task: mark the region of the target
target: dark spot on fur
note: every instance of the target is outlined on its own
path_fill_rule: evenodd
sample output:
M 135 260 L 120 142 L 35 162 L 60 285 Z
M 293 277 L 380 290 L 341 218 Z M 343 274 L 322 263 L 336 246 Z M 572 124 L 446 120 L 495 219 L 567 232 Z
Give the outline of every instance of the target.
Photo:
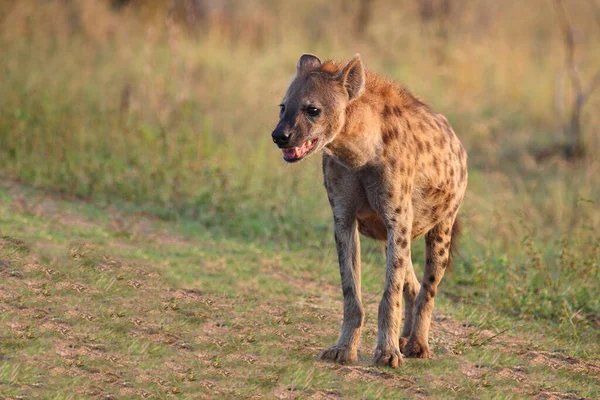
M 401 235 L 405 236 L 407 233 L 407 229 L 406 227 L 402 227 L 400 231 L 401 233 Z
M 389 144 L 389 143 L 391 140 L 391 138 L 388 131 L 384 130 L 383 132 L 382 130 L 382 138 L 385 145 Z
M 432 147 L 430 142 L 428 140 L 426 143 L 426 149 L 427 153 L 431 153 Z
M 444 256 L 445 252 L 445 249 L 443 248 L 441 249 L 440 249 L 438 253 L 440 257 L 441 256 Z
M 410 123 L 410 121 L 406 120 L 407 129 L 408 131 L 412 131 L 412 127 Z
M 389 161 L 390 166 L 393 170 L 395 167 L 397 162 L 395 158 L 390 158 Z
M 385 144 L 388 144 L 391 140 L 396 139 L 399 137 L 399 133 L 397 128 L 394 126 L 390 127 L 384 127 L 382 130 L 382 138 Z
M 398 207 L 394 210 L 396 214 L 401 214 L 402 210 L 401 207 Z
M 397 106 L 396 105 L 393 109 L 393 113 L 398 117 L 400 117 L 402 114 L 402 110 Z
M 444 232 L 444 235 L 448 235 L 450 232 L 450 228 L 446 228 Z
M 436 242 L 441 243 L 443 240 L 444 239 L 440 236 L 437 236 L 435 240 Z
M 435 277 L 434 275 L 430 275 L 429 278 L 429 282 L 431 283 L 435 282 Z
M 407 247 L 408 243 L 409 242 L 405 239 L 403 239 L 400 244 L 401 248 L 404 249 Z
M 391 222 L 395 223 L 396 222 L 396 218 L 395 217 L 391 217 L 390 220 Z
M 392 191 L 388 191 L 387 193 L 387 197 L 390 199 L 392 199 L 394 194 L 393 193 Z
M 420 142 L 417 142 L 418 150 L 421 154 L 424 150 L 424 147 L 422 142 L 419 141 Z
M 392 112 L 391 108 L 387 105 L 385 105 L 382 114 L 383 118 L 385 119 L 389 118 Z
M 396 261 L 395 266 L 397 268 L 402 268 L 404 264 L 404 259 L 401 257 Z

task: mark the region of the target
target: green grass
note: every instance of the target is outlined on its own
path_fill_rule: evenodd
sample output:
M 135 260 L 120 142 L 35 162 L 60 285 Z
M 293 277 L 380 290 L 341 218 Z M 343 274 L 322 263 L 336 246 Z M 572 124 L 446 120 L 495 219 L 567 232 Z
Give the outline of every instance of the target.
M 485 398 L 526 397 L 535 394 L 557 392 L 595 399 L 600 393 L 600 383 L 597 378 L 598 328 L 575 319 L 574 326 L 540 316 L 516 315 L 473 291 L 483 291 L 484 283 L 464 280 L 460 261 L 455 273 L 446 277 L 436 307 L 431 342 L 436 355 L 433 360 L 408 360 L 397 370 L 375 368 L 369 364 L 376 337 L 376 312 L 383 280 L 381 250 L 369 245 L 364 253 L 364 300 L 368 315 L 357 364 L 342 366 L 316 361 L 316 353 L 336 340 L 341 317 L 341 301 L 335 256 L 330 243 L 324 247 L 293 245 L 283 248 L 274 243 L 260 243 L 241 237 L 223 237 L 189 221 L 172 222 L 98 207 L 92 203 L 69 200 L 5 181 L 0 190 L 0 225 L 3 237 L 0 241 L 1 286 L 0 392 L 7 396 L 49 397 L 90 396 L 137 397 L 232 397 L 273 396 L 382 398 L 423 396 L 437 398 L 481 397 Z

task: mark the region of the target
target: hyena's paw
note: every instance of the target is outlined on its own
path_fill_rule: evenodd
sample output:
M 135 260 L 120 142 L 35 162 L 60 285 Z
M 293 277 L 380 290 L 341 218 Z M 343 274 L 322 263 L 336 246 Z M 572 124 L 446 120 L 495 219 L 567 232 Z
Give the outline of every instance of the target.
M 374 353 L 373 362 L 376 366 L 382 366 L 391 367 L 395 368 L 402 365 L 403 361 L 401 352 L 397 349 L 381 349 L 377 347 Z
M 352 349 L 347 346 L 339 345 L 335 345 L 321 352 L 318 357 L 320 360 L 327 361 L 336 362 L 341 364 L 345 364 L 353 362 L 357 360 L 357 349 Z
M 422 344 L 415 340 L 408 340 L 405 345 L 403 350 L 403 354 L 407 357 L 412 358 L 422 358 L 426 359 L 431 357 L 432 355 L 427 344 Z
M 399 342 L 399 346 L 400 352 L 404 354 L 404 350 L 408 341 L 408 338 L 406 337 L 400 337 Z

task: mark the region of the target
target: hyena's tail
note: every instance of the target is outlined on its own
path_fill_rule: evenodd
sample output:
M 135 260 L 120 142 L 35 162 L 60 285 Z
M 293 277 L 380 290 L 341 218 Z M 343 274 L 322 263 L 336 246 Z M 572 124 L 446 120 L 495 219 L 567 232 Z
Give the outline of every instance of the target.
M 457 216 L 452 227 L 451 238 L 450 250 L 448 262 L 447 266 L 447 270 L 452 271 L 453 260 L 455 255 L 457 254 L 458 248 L 458 244 L 462 229 L 461 221 L 460 221 L 458 216 Z

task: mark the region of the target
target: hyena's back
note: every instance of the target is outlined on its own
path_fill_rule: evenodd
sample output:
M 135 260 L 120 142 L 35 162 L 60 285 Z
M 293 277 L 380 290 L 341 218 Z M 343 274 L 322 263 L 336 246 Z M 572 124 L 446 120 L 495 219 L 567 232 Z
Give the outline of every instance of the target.
M 418 119 L 413 117 L 406 122 L 412 126 L 413 141 L 417 156 L 413 166 L 405 159 L 407 149 L 396 153 L 388 151 L 388 163 L 399 164 L 397 168 L 404 169 L 415 177 L 412 182 L 398 182 L 398 190 L 411 194 L 413 218 L 411 237 L 415 238 L 424 234 L 447 216 L 457 210 L 462 200 L 467 178 L 466 152 L 444 116 L 430 112 L 418 113 Z M 380 215 L 366 203 L 357 214 L 358 228 L 363 235 L 381 241 L 387 240 L 387 229 Z M 368 176 L 362 178 L 359 172 L 357 179 L 368 184 Z M 372 187 L 362 187 L 363 191 L 375 189 Z M 368 168 L 361 175 L 367 175 L 371 172 Z M 333 160 L 330 167 L 337 168 Z M 394 194 L 384 193 L 389 196 Z

